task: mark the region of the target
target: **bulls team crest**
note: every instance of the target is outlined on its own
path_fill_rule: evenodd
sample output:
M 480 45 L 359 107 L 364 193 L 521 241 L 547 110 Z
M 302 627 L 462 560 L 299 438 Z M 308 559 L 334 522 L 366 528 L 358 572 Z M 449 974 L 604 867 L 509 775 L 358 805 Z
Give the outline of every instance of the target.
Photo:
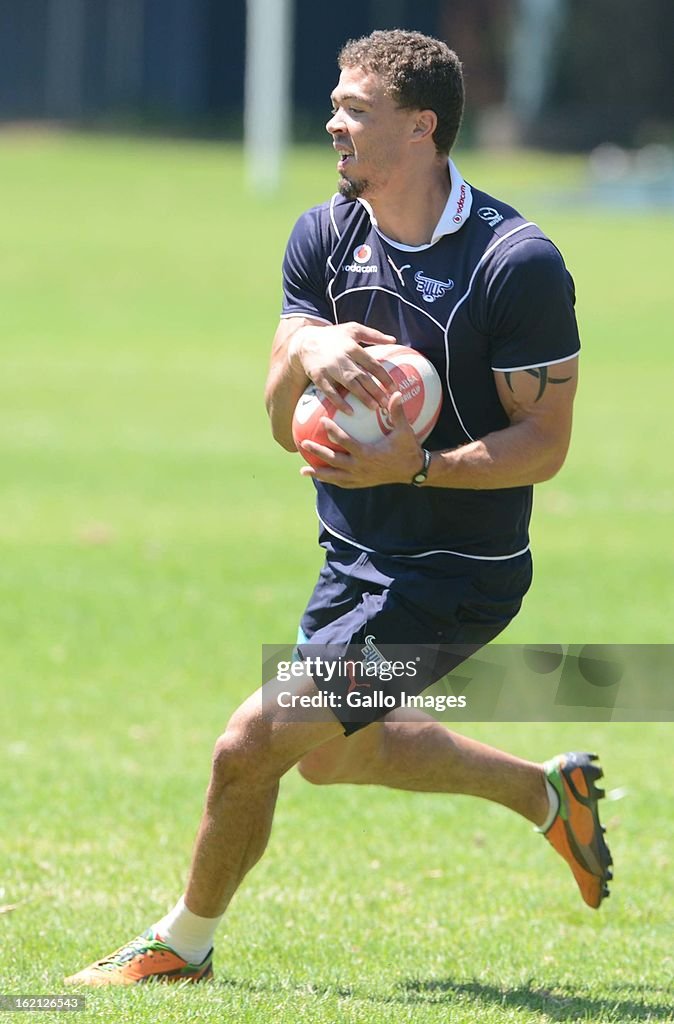
M 431 278 L 418 271 L 415 275 L 415 279 L 417 291 L 421 292 L 424 302 L 431 303 L 444 296 L 446 292 L 454 288 L 454 284 L 453 280 L 442 281 Z

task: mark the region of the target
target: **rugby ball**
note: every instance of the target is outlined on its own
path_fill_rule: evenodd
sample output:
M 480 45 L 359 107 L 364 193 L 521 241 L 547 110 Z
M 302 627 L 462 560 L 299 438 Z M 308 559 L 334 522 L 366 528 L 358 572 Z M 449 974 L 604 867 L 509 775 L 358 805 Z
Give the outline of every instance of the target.
M 353 411 L 350 416 L 338 408 L 313 382 L 306 388 L 295 409 L 292 424 L 293 439 L 300 453 L 307 462 L 318 469 L 326 463 L 315 455 L 300 449 L 300 441 L 312 440 L 333 450 L 343 450 L 329 439 L 320 419 L 326 417 L 332 420 L 355 440 L 366 443 L 376 442 L 389 434 L 392 429 L 388 415 L 381 407 L 371 410 L 355 396 L 341 389 L 345 400 Z M 418 352 L 406 346 L 392 344 L 368 346 L 368 353 L 378 360 L 391 376 L 402 396 L 405 415 L 419 441 L 423 442 L 436 424 L 442 406 L 442 387 L 438 372 L 430 361 Z

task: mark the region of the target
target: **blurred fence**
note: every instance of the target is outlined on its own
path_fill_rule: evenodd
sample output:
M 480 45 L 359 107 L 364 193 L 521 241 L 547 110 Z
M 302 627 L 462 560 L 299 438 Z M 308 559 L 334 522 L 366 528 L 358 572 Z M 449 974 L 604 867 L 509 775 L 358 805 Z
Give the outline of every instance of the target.
M 416 28 L 445 38 L 460 54 L 466 66 L 469 99 L 466 135 L 482 141 L 503 134 L 506 141 L 526 141 L 557 148 L 588 148 L 604 140 L 626 144 L 671 141 L 674 131 L 674 2 L 670 0 L 465 0 L 367 0 L 357 5 L 320 5 L 311 0 L 295 0 L 293 78 L 295 131 L 309 124 L 318 133 L 335 75 L 335 55 L 343 40 L 382 27 Z M 0 0 L 0 120 L 54 119 L 79 122 L 174 123 L 197 130 L 239 130 L 243 103 L 246 0 Z

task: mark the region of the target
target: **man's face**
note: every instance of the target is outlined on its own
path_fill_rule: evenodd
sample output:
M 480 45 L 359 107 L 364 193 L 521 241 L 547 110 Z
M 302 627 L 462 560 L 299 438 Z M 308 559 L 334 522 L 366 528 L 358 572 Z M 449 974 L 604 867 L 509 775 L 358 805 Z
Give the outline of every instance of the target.
M 394 100 L 385 92 L 379 75 L 359 68 L 346 68 L 341 73 L 339 82 L 332 95 L 333 114 L 326 126 L 339 157 L 337 169 L 340 175 L 339 192 L 347 198 L 374 197 L 388 184 L 405 154 L 404 141 L 408 136 L 415 117 L 415 111 L 399 108 Z

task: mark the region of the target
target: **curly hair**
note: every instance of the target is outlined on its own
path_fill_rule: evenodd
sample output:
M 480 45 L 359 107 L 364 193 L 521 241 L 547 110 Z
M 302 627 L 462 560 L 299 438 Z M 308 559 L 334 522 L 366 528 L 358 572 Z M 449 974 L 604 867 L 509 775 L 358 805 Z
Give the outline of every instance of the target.
M 444 42 L 418 32 L 396 29 L 374 31 L 368 36 L 348 41 L 339 53 L 338 62 L 340 70 L 357 67 L 379 75 L 387 92 L 403 109 L 431 109 L 437 114 L 438 122 L 433 138 L 438 154 L 448 154 L 454 144 L 461 122 L 464 104 L 464 92 L 462 66 L 458 56 Z

